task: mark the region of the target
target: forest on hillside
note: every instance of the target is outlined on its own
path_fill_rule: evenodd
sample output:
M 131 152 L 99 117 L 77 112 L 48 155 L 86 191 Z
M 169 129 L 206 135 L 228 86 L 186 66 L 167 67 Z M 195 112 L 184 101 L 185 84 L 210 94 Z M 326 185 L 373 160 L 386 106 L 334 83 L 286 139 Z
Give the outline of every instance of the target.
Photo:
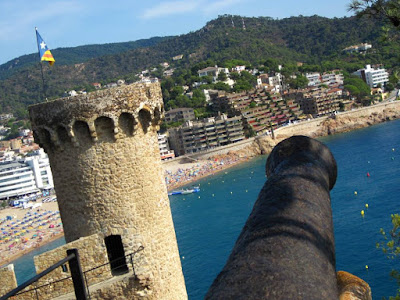
M 198 67 L 215 64 L 222 66 L 233 60 L 242 60 L 249 64 L 259 65 L 271 60 L 286 66 L 286 71 L 294 70 L 297 62 L 302 62 L 303 66 L 300 71 L 322 71 L 336 69 L 341 69 L 346 72 L 352 72 L 369 64 L 383 64 L 386 69 L 398 68 L 400 60 L 400 45 L 398 40 L 383 40 L 380 22 L 370 19 L 360 19 L 353 17 L 332 19 L 316 16 L 307 17 L 301 16 L 278 20 L 267 17 L 249 18 L 225 15 L 212 20 L 199 30 L 178 36 L 137 41 L 138 42 L 85 46 L 52 50 L 57 62 L 52 68 L 44 64 L 46 98 L 52 99 L 60 97 L 68 90 L 80 88 L 90 90 L 92 82 L 108 83 L 120 79 L 125 79 L 128 83 L 137 80 L 136 73 L 146 69 L 160 68 L 160 63 L 167 62 L 176 70 L 173 76 L 197 76 Z M 25 109 L 29 105 L 43 101 L 44 97 L 40 69 L 37 62 L 28 55 L 13 60 L 0 66 L 0 112 L 11 112 Z M 361 42 L 367 42 L 373 44 L 373 49 L 364 55 L 343 53 L 344 48 Z M 183 59 L 173 62 L 172 57 L 183 54 Z M 159 77 L 163 72 L 155 72 Z

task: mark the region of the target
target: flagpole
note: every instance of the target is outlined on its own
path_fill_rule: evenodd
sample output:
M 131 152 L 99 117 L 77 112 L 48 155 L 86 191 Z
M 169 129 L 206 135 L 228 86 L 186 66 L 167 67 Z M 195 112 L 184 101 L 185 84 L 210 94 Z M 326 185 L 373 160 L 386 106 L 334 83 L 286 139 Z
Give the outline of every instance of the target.
M 47 98 L 45 86 L 45 81 L 44 76 L 42 63 L 41 62 L 40 50 L 39 46 L 40 48 L 38 41 L 37 43 L 39 59 L 39 63 L 41 71 L 42 82 L 43 86 L 43 93 L 44 97 L 46 100 L 47 102 Z M 36 38 L 37 40 L 37 27 L 35 27 Z

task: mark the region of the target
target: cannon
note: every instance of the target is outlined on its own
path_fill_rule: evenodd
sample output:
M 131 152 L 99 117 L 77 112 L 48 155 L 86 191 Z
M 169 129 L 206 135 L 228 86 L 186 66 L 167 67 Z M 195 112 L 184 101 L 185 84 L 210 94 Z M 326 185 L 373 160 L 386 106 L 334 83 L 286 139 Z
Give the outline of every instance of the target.
M 350 287 L 345 276 L 340 276 L 338 283 L 335 266 L 335 252 L 330 192 L 336 182 L 337 172 L 336 161 L 328 148 L 322 142 L 303 136 L 294 136 L 279 143 L 273 150 L 267 159 L 266 172 L 268 179 L 261 190 L 252 211 L 245 224 L 223 269 L 210 287 L 205 299 L 300 299 L 337 300 L 342 293 L 358 294 L 360 285 L 365 292 L 366 298 L 347 298 L 350 299 L 371 299 L 371 294 L 368 284 L 358 278 L 360 283 L 352 277 Z

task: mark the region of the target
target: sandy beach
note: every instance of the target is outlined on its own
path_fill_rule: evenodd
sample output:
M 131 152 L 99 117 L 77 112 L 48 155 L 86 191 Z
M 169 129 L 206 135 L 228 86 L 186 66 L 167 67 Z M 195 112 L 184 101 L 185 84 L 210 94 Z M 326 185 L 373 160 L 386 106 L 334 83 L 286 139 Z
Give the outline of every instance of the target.
M 218 172 L 233 166 L 237 164 L 248 160 L 248 158 L 242 158 L 237 155 L 233 154 L 222 154 L 214 156 L 212 159 L 204 160 L 199 160 L 195 162 L 185 163 L 169 163 L 165 168 L 165 177 L 168 191 L 172 190 Z
M 38 203 L 42 205 L 34 209 L 10 208 L 0 210 L 0 228 L 1 232 L 0 239 L 0 267 L 31 251 L 36 248 L 45 244 L 53 240 L 63 236 L 63 229 L 58 208 L 57 202 L 41 203 L 39 200 Z

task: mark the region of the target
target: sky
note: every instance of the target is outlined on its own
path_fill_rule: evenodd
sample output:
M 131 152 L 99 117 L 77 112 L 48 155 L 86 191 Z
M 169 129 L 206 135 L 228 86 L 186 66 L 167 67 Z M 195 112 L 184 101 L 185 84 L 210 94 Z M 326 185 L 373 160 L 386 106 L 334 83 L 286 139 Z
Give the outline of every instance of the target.
M 35 29 L 37 27 L 38 31 L 50 50 L 61 47 L 71 47 L 92 44 L 100 44 L 132 41 L 149 38 L 156 36 L 165 36 L 185 34 L 200 29 L 209 21 L 218 17 L 218 15 L 229 14 L 250 17 L 266 16 L 280 19 L 288 17 L 301 15 L 305 16 L 318 15 L 331 18 L 336 17 L 352 16 L 347 10 L 350 0 L 206 0 L 168 0 L 164 1 L 146 0 L 61 0 L 43 1 L 21 0 L 0 0 L 0 65 L 19 56 L 37 52 Z

